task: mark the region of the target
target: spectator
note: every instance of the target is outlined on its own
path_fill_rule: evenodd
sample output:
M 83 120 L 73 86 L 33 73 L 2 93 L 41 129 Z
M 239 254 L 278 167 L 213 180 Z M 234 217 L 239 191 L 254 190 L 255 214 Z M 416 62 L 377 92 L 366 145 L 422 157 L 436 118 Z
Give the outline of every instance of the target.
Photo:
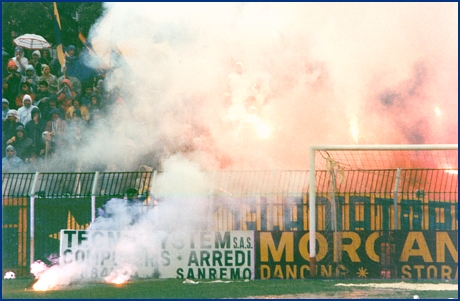
M 66 123 L 61 118 L 60 111 L 56 108 L 51 111 L 51 120 L 47 122 L 45 130 L 47 138 L 47 140 L 50 144 L 50 152 L 55 154 L 64 148 L 66 143 L 65 139 L 66 129 Z
M 51 111 L 54 109 L 57 109 L 62 120 L 65 116 L 65 110 L 60 107 L 59 106 L 58 101 L 56 95 L 53 95 L 53 94 L 49 97 L 48 101 L 48 105 L 44 107 L 43 111 L 41 110 L 43 113 L 42 116 L 45 121 L 49 121 L 53 118 L 52 117 Z
M 100 104 L 103 105 L 106 103 L 106 99 L 107 97 L 103 79 L 99 79 L 97 83 L 93 90 L 94 90 L 94 93 L 92 94 L 96 94 L 99 95 L 100 99 L 99 100 Z
M 136 180 L 136 187 L 140 187 L 140 193 L 142 190 L 142 194 L 144 197 L 149 195 L 150 191 L 151 180 L 152 176 L 153 168 L 149 166 L 145 165 L 140 165 L 139 172 L 140 170 L 141 174 Z
M 16 46 L 17 47 L 15 43 L 14 42 L 14 38 L 15 40 L 18 36 L 17 32 L 13 30 L 13 31 L 10 32 L 11 38 L 11 40 L 10 41 L 5 43 L 5 49 L 9 54 L 13 54 L 15 50 Z
M 16 151 L 16 155 L 23 161 L 28 161 L 28 159 L 30 152 L 32 148 L 32 139 L 29 138 L 25 136 L 25 131 L 23 126 L 19 125 L 16 129 L 16 135 L 7 141 L 7 145 L 13 145 Z
M 45 143 L 43 140 L 42 135 L 46 128 L 46 121 L 42 119 L 40 111 L 38 108 L 33 108 L 31 114 L 32 116 L 32 120 L 28 122 L 25 126 L 25 132 L 26 136 L 32 139 L 32 151 L 39 156 L 44 156 L 45 152 Z
M 77 54 L 77 50 L 74 45 L 69 45 L 66 50 L 66 56 L 65 60 L 66 74 L 69 77 L 74 77 L 81 81 L 86 80 L 90 78 L 94 78 L 97 74 L 95 71 L 84 64 L 82 62 Z M 79 89 L 74 91 L 80 95 L 82 91 L 81 90 L 81 84 Z M 71 85 L 74 85 L 73 81 Z
M 80 111 L 81 110 L 75 109 L 72 113 L 72 118 L 68 120 L 67 135 L 69 145 L 72 150 L 77 150 L 82 144 L 82 134 L 85 132 L 87 123 L 82 119 L 82 115 Z
M 78 95 L 79 97 L 81 94 L 81 88 L 82 90 L 81 82 L 79 79 L 73 76 L 67 74 L 67 67 L 65 66 L 62 67 L 62 71 L 63 75 L 62 76 L 58 78 L 58 89 L 61 89 L 63 85 L 63 81 L 66 79 L 70 80 L 70 83 L 71 81 L 73 91 L 75 91 Z
M 58 78 L 62 76 L 62 68 L 60 63 L 58 59 L 59 58 L 56 58 L 52 59 L 48 66 L 49 66 L 51 74 L 53 74 Z M 43 73 L 43 70 L 42 71 Z
M 2 48 L 2 79 L 3 79 L 5 75 L 5 71 L 7 66 L 7 64 L 9 60 L 10 55 L 6 52 L 5 53 L 3 46 Z
M 6 98 L 2 98 L 2 122 L 7 116 L 7 114 L 10 109 L 9 108 L 9 102 Z
M 39 61 L 42 65 L 45 64 L 49 66 L 52 60 L 49 49 L 43 49 L 42 52 L 42 54 L 39 60 Z M 42 68 L 43 70 L 43 65 Z
M 80 100 L 81 100 L 81 104 L 84 105 L 89 108 L 89 107 L 91 103 L 91 97 L 93 93 L 93 89 L 92 85 L 86 85 L 85 87 L 85 91 L 83 95 Z
M 58 79 L 55 75 L 51 74 L 49 65 L 43 64 L 42 67 L 42 77 L 41 75 L 38 79 L 39 82 L 44 81 L 46 81 L 48 84 L 48 91 L 51 93 L 56 94 L 58 90 Z
M 48 90 L 48 85 L 47 81 L 40 81 L 38 84 L 38 90 L 36 96 L 36 100 L 34 103 L 34 105 L 38 107 L 41 111 L 48 105 L 48 100 L 51 95 L 51 94 Z
M 139 219 L 142 214 L 143 203 L 145 199 L 145 197 L 140 198 L 138 192 L 139 191 L 135 188 L 130 188 L 126 191 L 125 198 L 127 201 L 127 208 L 129 215 L 132 219 L 130 223 L 130 225 L 132 225 L 139 221 Z
M 19 116 L 17 110 L 12 109 L 10 110 L 9 110 L 7 114 L 7 118 L 2 122 L 2 157 L 6 156 L 5 155 L 5 149 L 7 145 L 6 142 L 16 134 L 16 130 L 17 126 L 21 125 L 24 126 L 19 120 Z
M 39 50 L 36 50 L 32 52 L 32 58 L 29 62 L 29 64 L 33 66 L 36 74 L 38 75 L 36 76 L 41 76 L 42 74 L 42 69 L 40 61 L 41 55 Z
M 65 55 L 65 61 L 66 59 L 65 65 L 67 70 L 66 71 L 67 75 L 70 76 L 76 77 L 77 75 L 78 69 L 77 71 L 78 65 L 78 58 L 76 54 L 76 49 L 74 45 L 70 45 L 66 48 Z
M 27 124 L 32 118 L 31 113 L 33 108 L 37 108 L 37 107 L 32 105 L 32 100 L 31 96 L 26 94 L 23 98 L 23 106 L 18 109 L 18 113 L 20 121 L 23 125 Z
M 8 100 L 8 98 L 15 100 L 15 96 L 14 96 L 9 89 L 9 85 L 8 81 L 4 78 L 2 80 L 2 98 L 4 98 Z
M 73 101 L 76 97 L 76 92 L 72 90 L 72 85 L 69 79 L 64 79 L 62 83 L 63 85 L 56 95 L 60 105 L 64 110 L 66 113 L 68 109 L 72 105 Z
M 95 115 L 100 115 L 101 113 L 100 97 L 98 94 L 94 93 L 90 96 L 91 101 L 88 107 L 89 112 L 90 116 L 90 120 L 93 120 Z
M 36 95 L 33 93 L 31 91 L 29 82 L 24 82 L 22 83 L 21 84 L 21 91 L 19 95 L 16 98 L 15 102 L 16 106 L 18 109 L 22 107 L 23 105 L 23 99 L 25 95 L 29 95 L 31 98 L 33 103 L 35 101 Z
M 12 59 L 18 68 L 17 71 L 22 74 L 20 75 L 25 75 L 25 71 L 28 64 L 29 65 L 28 59 L 24 57 L 24 52 L 22 47 L 17 46 L 15 49 L 15 55 Z
M 84 121 L 88 122 L 90 118 L 90 116 L 88 108 L 84 105 L 82 105 L 78 99 L 73 99 L 73 105 L 68 108 L 65 116 L 66 120 L 69 120 L 73 118 L 73 113 L 75 110 L 79 110 L 80 114 L 80 116 Z
M 11 101 L 10 105 L 12 109 L 17 109 L 17 107 L 15 107 L 15 103 L 14 101 L 17 95 L 20 91 L 20 83 L 22 78 L 21 74 L 16 70 L 18 70 L 17 66 L 14 62 L 13 60 L 10 60 L 7 65 L 6 75 L 5 78 L 6 82 L 4 81 L 3 80 L 3 85 L 2 87 L 3 93 L 2 95 Z M 8 83 L 8 87 L 5 87 L 5 83 Z
M 15 148 L 11 145 L 8 145 L 5 149 L 5 153 L 7 154 L 3 157 L 2 162 L 2 173 L 15 172 L 19 172 L 23 171 L 24 165 L 23 161 L 18 157 L 16 156 L 16 152 Z
M 37 91 L 38 78 L 35 72 L 35 70 L 33 66 L 32 65 L 28 65 L 26 68 L 26 72 L 25 70 L 26 75 L 22 77 L 21 81 L 21 85 L 24 82 L 29 82 L 30 86 L 30 89 L 32 93 L 36 93 Z

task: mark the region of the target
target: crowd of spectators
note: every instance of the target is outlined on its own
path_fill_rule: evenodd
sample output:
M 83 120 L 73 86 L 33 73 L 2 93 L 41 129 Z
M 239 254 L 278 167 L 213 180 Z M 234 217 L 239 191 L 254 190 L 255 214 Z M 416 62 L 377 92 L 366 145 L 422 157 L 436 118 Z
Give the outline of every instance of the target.
M 182 136 L 172 135 L 160 135 L 158 147 L 140 151 L 136 147 L 136 139 L 123 121 L 135 116 L 132 109 L 133 100 L 129 91 L 136 87 L 130 79 L 132 72 L 129 67 L 125 66 L 122 59 L 110 61 L 113 69 L 89 68 L 82 63 L 85 57 L 75 46 L 71 45 L 65 48 L 65 64 L 61 64 L 51 49 L 29 51 L 17 46 L 9 50 L 14 55 L 3 56 L 2 67 L 2 172 L 60 172 L 105 171 L 112 172 L 135 168 L 141 165 L 150 165 L 160 170 L 162 160 L 177 152 L 186 153 L 199 149 L 205 152 L 223 168 L 232 163 L 230 157 L 220 150 L 212 146 L 213 140 L 208 130 L 188 117 L 194 107 L 180 106 L 185 110 L 177 114 L 183 114 L 190 122 L 174 129 Z M 229 76 L 230 82 L 228 97 L 230 99 L 229 120 L 235 123 L 247 123 L 248 117 L 257 117 L 249 108 L 262 105 L 263 101 L 259 101 L 249 80 L 242 71 L 242 64 L 238 62 L 236 71 Z M 101 154 L 92 150 L 103 147 L 112 148 L 100 141 L 112 142 L 111 138 L 120 139 L 120 143 L 136 150 L 135 158 L 129 157 L 110 149 L 111 154 Z M 175 112 L 169 111 L 164 120 L 172 120 Z M 117 70 L 122 70 L 124 80 L 110 77 L 121 73 Z M 89 51 L 83 47 L 82 52 Z M 239 130 L 241 126 L 233 126 Z M 120 83 L 127 83 L 124 87 Z
M 27 51 L 29 58 L 22 47 L 16 47 L 12 56 L 3 62 L 2 77 L 2 172 L 30 172 L 37 171 L 38 167 L 59 156 L 62 151 L 78 147 L 83 137 L 98 121 L 103 119 L 116 99 L 104 89 L 105 70 L 98 70 L 92 69 L 88 72 L 79 72 L 77 49 L 71 44 L 65 49 L 66 63 L 61 67 L 58 58 L 52 58 L 50 49 Z

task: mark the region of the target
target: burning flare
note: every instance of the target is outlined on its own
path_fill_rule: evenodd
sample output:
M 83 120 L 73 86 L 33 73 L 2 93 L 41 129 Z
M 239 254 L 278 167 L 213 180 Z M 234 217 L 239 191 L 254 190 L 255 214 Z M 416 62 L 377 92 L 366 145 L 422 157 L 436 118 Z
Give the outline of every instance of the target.
M 353 138 L 356 143 L 358 143 L 359 134 L 359 130 L 358 126 L 357 117 L 355 116 L 353 116 L 350 121 L 350 131 Z
M 132 275 L 133 271 L 131 267 L 127 266 L 124 266 L 126 267 L 120 269 L 114 270 L 110 273 L 111 274 L 103 279 L 108 283 L 116 284 L 119 285 L 125 283 L 130 279 L 130 275 Z
M 52 267 L 47 266 L 43 261 L 37 260 L 31 266 L 31 273 L 35 275 L 36 283 L 31 287 L 36 291 L 45 291 L 68 285 L 75 279 L 75 275 L 80 275 L 82 272 L 83 266 L 75 264 L 70 264 L 64 267 L 60 266 L 57 264 L 50 266 Z

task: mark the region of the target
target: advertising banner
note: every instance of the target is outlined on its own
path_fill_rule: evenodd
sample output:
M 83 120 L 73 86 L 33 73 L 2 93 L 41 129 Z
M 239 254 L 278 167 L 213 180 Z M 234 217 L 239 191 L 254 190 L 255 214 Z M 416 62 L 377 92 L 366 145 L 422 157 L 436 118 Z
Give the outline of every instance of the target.
M 60 265 L 78 265 L 82 270 L 82 278 L 104 278 L 117 272 L 139 277 L 171 278 L 188 279 L 226 279 L 230 280 L 245 279 L 254 279 L 254 231 L 204 231 L 193 233 L 168 233 L 164 232 L 138 233 L 130 231 L 70 230 L 60 230 Z
M 458 279 L 458 248 L 457 231 L 347 231 L 335 233 L 331 231 L 321 231 L 316 233 L 316 276 L 323 278 L 390 278 L 413 279 Z M 265 279 L 297 279 L 310 277 L 309 232 L 301 231 L 274 231 L 270 232 L 256 232 L 256 278 Z

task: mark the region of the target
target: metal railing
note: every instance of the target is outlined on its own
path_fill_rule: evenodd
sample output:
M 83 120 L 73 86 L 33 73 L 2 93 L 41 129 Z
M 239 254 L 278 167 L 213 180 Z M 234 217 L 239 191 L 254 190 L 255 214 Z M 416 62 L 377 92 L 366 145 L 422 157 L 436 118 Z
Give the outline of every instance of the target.
M 146 210 L 154 209 L 155 179 L 162 174 L 153 171 L 149 172 L 42 173 L 2 173 L 3 227 L 3 267 L 24 275 L 28 274 L 31 261 L 45 254 L 58 250 L 58 230 L 63 228 L 84 229 L 95 219 L 95 210 L 112 198 L 124 198 L 128 189 L 135 189 L 138 195 L 144 195 Z M 335 202 L 338 230 L 348 231 L 375 230 L 458 230 L 458 175 L 445 170 L 429 169 L 404 169 L 399 171 L 389 170 L 347 171 L 337 177 L 333 196 L 331 192 L 332 183 L 331 176 L 327 171 L 317 171 L 316 222 L 318 230 L 330 230 L 332 225 L 331 204 Z M 309 231 L 308 171 L 215 171 L 209 173 L 212 208 L 213 230 L 244 230 L 267 231 L 275 230 L 296 231 Z

